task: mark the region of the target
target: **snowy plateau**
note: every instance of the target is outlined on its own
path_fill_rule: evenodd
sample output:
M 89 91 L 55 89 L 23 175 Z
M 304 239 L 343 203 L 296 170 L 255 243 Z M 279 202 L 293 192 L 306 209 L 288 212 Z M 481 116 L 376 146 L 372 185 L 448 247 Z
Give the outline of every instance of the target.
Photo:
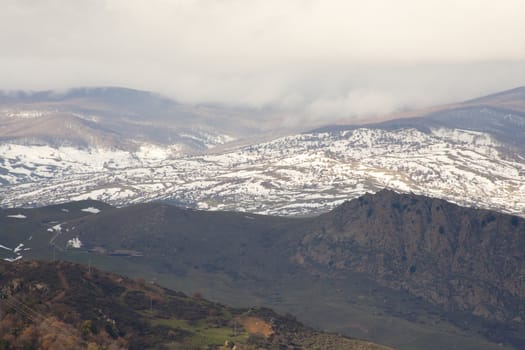
M 328 210 L 346 200 L 385 188 L 446 199 L 461 205 L 493 209 L 502 212 L 525 216 L 525 158 L 484 133 L 455 129 L 436 129 L 426 132 L 410 129 L 388 130 L 362 128 L 353 130 L 299 134 L 220 153 L 188 156 L 174 156 L 173 148 L 145 144 L 136 152 L 98 148 L 81 149 L 70 147 L 32 146 L 0 144 L 0 203 L 1 207 L 36 206 L 92 198 L 119 206 L 148 201 L 165 200 L 188 207 L 211 210 L 233 210 L 264 214 L 291 215 L 309 215 Z

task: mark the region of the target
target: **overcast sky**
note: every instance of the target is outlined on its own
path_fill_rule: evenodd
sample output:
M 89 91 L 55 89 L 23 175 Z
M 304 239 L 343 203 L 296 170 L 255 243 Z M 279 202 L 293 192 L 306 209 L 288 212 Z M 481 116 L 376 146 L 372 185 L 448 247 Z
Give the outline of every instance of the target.
M 241 105 L 259 108 L 272 107 L 298 116 L 346 118 L 464 99 L 525 84 L 525 1 L 519 0 L 199 0 L 2 0 L 0 15 L 0 89 L 61 89 L 80 86 L 122 86 L 159 92 L 184 102 Z

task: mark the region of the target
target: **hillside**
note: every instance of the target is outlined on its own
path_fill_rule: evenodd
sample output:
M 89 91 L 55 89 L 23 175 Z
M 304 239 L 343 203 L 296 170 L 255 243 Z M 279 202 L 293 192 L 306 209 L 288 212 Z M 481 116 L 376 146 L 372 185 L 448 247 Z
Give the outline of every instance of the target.
M 366 342 L 317 331 L 305 327 L 290 316 L 284 317 L 264 308 L 236 309 L 207 301 L 197 293 L 192 297 L 166 289 L 140 279 L 134 280 L 80 265 L 63 262 L 46 263 L 34 262 L 9 264 L 0 262 L 1 307 L 2 313 L 0 321 L 0 349 L 7 349 L 126 349 L 233 349 L 287 349 L 334 349 L 379 350 L 388 348 Z
M 364 272 L 383 285 L 406 291 L 450 312 L 466 311 L 470 316 L 478 316 L 492 323 L 492 335 L 515 338 L 524 330 L 525 306 L 525 220 L 514 216 L 500 215 L 484 210 L 473 210 L 457 206 L 442 200 L 410 195 L 400 195 L 390 191 L 383 191 L 375 195 L 367 195 L 346 203 L 329 213 L 319 216 L 316 227 L 309 230 L 299 246 L 295 260 L 321 273 L 338 276 L 348 272 Z M 497 323 L 508 325 L 500 328 Z M 518 345 L 524 341 L 516 339 Z
M 8 93 L 0 92 L 0 142 L 27 145 L 44 145 L 53 147 L 68 146 L 85 149 L 116 149 L 127 151 L 134 151 L 142 145 L 157 145 L 172 149 L 174 154 L 198 153 L 251 132 L 252 126 L 238 118 L 239 111 L 226 111 L 213 107 L 184 105 L 166 97 L 151 92 L 115 87 L 95 87 L 93 88 L 78 88 L 60 92 L 52 91 L 37 91 L 33 92 L 15 91 Z
M 115 209 L 97 202 L 77 202 L 39 209 L 8 209 L 1 212 L 3 257 L 10 260 L 60 257 L 137 277 L 142 275 L 188 293 L 199 290 L 213 299 L 237 305 L 263 305 L 296 314 L 310 325 L 372 340 L 399 348 L 416 349 L 432 340 L 427 350 L 462 344 L 461 349 L 496 349 L 498 342 L 517 350 L 524 344 L 525 318 L 523 287 L 524 275 L 525 220 L 518 217 L 462 207 L 437 199 L 385 191 L 347 202 L 330 212 L 316 217 L 304 218 L 277 217 L 231 212 L 214 212 L 185 209 L 161 203 L 150 203 Z M 410 335 L 399 339 L 399 331 Z
M 522 153 L 525 149 L 524 137 L 525 133 L 525 87 L 519 87 L 514 89 L 499 92 L 467 101 L 401 113 L 385 118 L 383 122 L 369 123 L 363 123 L 351 125 L 339 125 L 325 126 L 315 131 L 322 132 L 329 132 L 355 129 L 360 128 L 376 128 L 384 130 L 393 130 L 405 128 L 415 128 L 428 134 L 433 129 L 443 128 L 487 133 L 503 144 L 507 144 L 519 149 Z
M 158 200 L 170 201 L 194 208 L 245 211 L 262 214 L 307 215 L 324 212 L 348 199 L 385 188 L 437 197 L 465 205 L 490 209 L 525 216 L 525 164 L 522 156 L 492 138 L 489 134 L 455 129 L 436 129 L 428 133 L 411 128 L 388 130 L 373 128 L 361 128 L 353 130 L 293 135 L 219 154 L 185 157 L 174 157 L 170 149 L 144 146 L 135 153 L 113 150 L 83 150 L 67 147 L 56 149 L 45 146 L 0 145 L 0 203 L 3 207 L 34 206 L 92 198 L 120 206 Z
M 151 93 L 116 88 L 75 89 L 64 94 L 47 93 L 17 96 L 0 103 L 0 203 L 2 207 L 39 206 L 93 198 L 119 206 L 155 201 L 166 201 L 192 208 L 239 211 L 276 215 L 315 215 L 332 209 L 346 200 L 385 188 L 439 198 L 463 205 L 525 216 L 525 115 L 519 107 L 525 105 L 522 88 L 508 91 L 474 101 L 422 110 L 379 123 L 331 126 L 304 133 L 282 129 L 268 139 L 265 131 L 243 124 L 254 111 L 232 111 L 200 106 L 184 106 Z M 235 131 L 236 126 L 246 131 Z

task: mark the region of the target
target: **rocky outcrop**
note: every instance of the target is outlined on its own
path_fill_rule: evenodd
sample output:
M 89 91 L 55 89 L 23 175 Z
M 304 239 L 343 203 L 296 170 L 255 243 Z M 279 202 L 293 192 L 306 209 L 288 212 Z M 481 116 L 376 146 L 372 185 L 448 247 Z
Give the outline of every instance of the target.
M 413 195 L 403 195 L 385 190 L 375 195 L 366 195 L 358 199 L 347 202 L 331 212 L 319 217 L 313 230 L 303 238 L 296 255 L 302 259 L 303 265 L 307 264 L 335 276 L 343 274 L 347 271 L 365 272 L 385 286 L 406 290 L 448 310 L 462 310 L 489 319 L 501 321 L 520 320 L 525 318 L 525 220 L 514 216 L 460 207 L 442 200 Z

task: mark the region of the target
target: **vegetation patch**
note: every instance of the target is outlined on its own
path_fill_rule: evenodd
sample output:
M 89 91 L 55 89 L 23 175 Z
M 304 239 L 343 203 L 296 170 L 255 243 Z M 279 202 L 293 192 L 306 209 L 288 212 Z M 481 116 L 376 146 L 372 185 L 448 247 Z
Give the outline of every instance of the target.
M 273 330 L 271 325 L 267 322 L 260 318 L 256 317 L 252 317 L 248 316 L 248 317 L 241 318 L 240 322 L 247 332 L 251 334 L 259 334 L 265 337 L 269 337 L 273 334 Z

